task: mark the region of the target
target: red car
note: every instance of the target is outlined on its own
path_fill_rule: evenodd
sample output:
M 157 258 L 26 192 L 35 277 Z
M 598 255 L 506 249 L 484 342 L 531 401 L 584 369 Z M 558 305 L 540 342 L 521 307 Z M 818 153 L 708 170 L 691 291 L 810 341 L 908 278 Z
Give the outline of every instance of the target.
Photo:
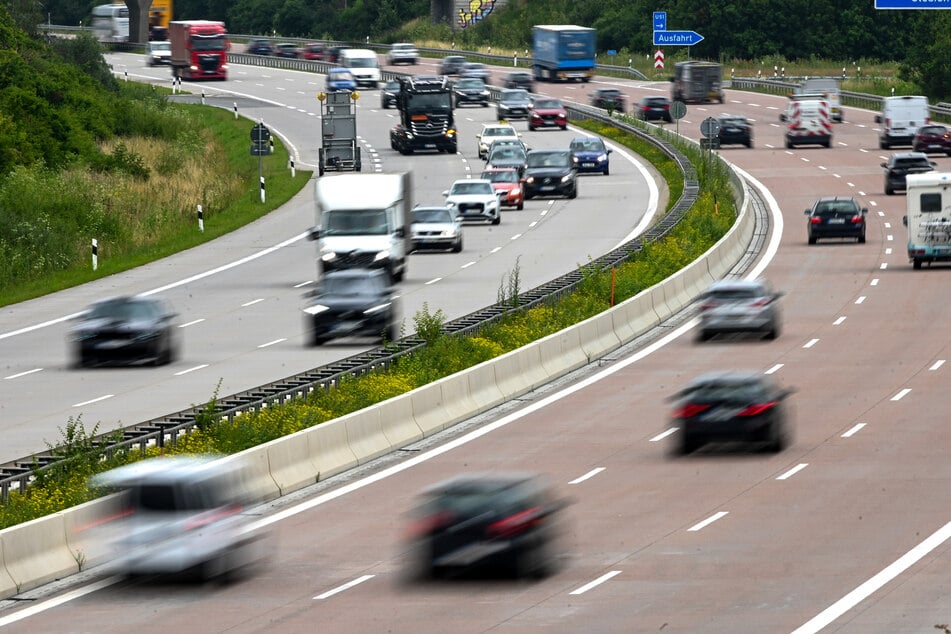
M 536 128 L 553 127 L 557 127 L 565 131 L 567 124 L 567 111 L 558 99 L 546 98 L 538 98 L 533 101 L 529 111 L 528 122 L 528 130 L 535 130 Z
M 928 153 L 944 153 L 951 157 L 951 130 L 946 126 L 933 124 L 920 127 L 913 138 L 913 151 Z
M 325 59 L 325 45 L 318 43 L 309 43 L 300 48 L 300 55 L 303 59 L 320 61 Z
M 518 210 L 524 209 L 524 196 L 522 186 L 522 182 L 516 169 L 512 168 L 486 168 L 479 178 L 491 181 L 493 188 L 497 193 L 504 192 L 504 195 L 499 196 L 500 203 L 504 206 L 514 206 Z

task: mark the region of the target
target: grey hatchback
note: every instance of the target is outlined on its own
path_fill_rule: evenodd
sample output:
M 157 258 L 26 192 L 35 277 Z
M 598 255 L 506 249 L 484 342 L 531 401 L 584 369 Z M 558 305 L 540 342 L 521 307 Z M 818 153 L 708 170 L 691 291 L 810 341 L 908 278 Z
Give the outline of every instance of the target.
M 783 293 L 773 291 L 767 281 L 761 280 L 721 280 L 714 283 L 700 296 L 700 324 L 697 336 L 698 341 L 706 341 L 716 334 L 730 332 L 745 332 L 760 333 L 768 339 L 775 339 L 780 333 L 780 318 L 777 300 Z

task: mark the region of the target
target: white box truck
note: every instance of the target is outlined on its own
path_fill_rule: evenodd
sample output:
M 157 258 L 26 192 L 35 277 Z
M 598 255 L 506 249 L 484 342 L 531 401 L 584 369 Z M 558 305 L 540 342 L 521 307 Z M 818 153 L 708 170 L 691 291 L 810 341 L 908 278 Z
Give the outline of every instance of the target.
M 361 268 L 382 268 L 388 271 L 392 280 L 397 283 L 405 277 L 411 238 L 408 220 L 412 206 L 411 178 L 409 173 L 380 174 L 361 174 L 354 173 L 319 177 L 316 182 L 316 224 L 308 236 L 318 244 L 318 268 L 320 273 L 338 269 Z
M 379 66 L 377 54 L 373 51 L 368 49 L 346 49 L 341 52 L 338 62 L 340 66 L 349 69 L 359 87 L 377 88 L 381 79 L 381 72 Z
M 894 96 L 882 98 L 882 113 L 875 116 L 875 122 L 882 125 L 879 133 L 880 149 L 888 149 L 895 145 L 912 145 L 914 136 L 920 126 L 927 125 L 930 121 L 929 106 L 927 98 L 923 96 Z
M 844 112 L 841 105 L 841 93 L 838 79 L 829 77 L 817 77 L 815 78 L 807 78 L 802 81 L 798 87 L 794 89 L 794 94 L 798 95 L 809 94 L 816 94 L 820 95 L 828 101 L 830 106 L 832 120 L 836 122 L 844 122 Z
M 907 191 L 906 201 L 907 215 L 902 219 L 908 230 L 907 254 L 915 269 L 920 269 L 923 262 L 951 261 L 951 173 L 930 172 L 922 174 L 910 174 L 906 177 Z

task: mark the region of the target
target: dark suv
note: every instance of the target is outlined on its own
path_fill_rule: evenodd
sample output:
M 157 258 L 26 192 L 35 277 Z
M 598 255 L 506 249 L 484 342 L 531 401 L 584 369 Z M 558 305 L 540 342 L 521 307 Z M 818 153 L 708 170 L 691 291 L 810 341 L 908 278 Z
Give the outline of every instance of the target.
M 618 112 L 624 112 L 626 109 L 626 101 L 624 95 L 617 88 L 603 88 L 594 90 L 591 94 L 590 99 L 591 105 L 595 107 L 612 110 Z
M 501 569 L 517 577 L 542 578 L 554 572 L 561 556 L 556 547 L 559 531 L 560 512 L 565 508 L 565 502 L 555 496 L 553 489 L 546 479 L 533 474 L 512 473 L 463 474 L 425 490 L 413 515 L 412 527 L 409 533 L 414 558 L 411 579 L 423 580 L 445 572 L 462 573 L 488 568 Z
M 306 296 L 306 304 L 303 310 L 305 317 L 305 330 L 309 335 L 309 345 L 320 345 L 332 338 L 355 336 L 380 337 L 385 341 L 396 341 L 399 337 L 398 321 L 399 304 L 392 287 L 389 275 L 384 269 L 343 269 L 324 273 L 315 290 Z
M 273 54 L 274 50 L 269 40 L 263 39 L 253 39 L 247 45 L 245 51 L 247 54 L 262 55 L 268 56 Z
M 528 119 L 531 105 L 531 99 L 529 93 L 523 89 L 506 89 L 501 91 L 497 108 L 497 119 L 500 121 L 518 119 Z
M 667 97 L 659 96 L 649 96 L 641 99 L 639 103 L 635 114 L 639 118 L 645 121 L 661 120 L 667 122 L 673 122 L 670 110 L 671 102 Z
M 897 190 L 906 190 L 905 177 L 909 174 L 926 173 L 934 170 L 936 163 L 928 159 L 927 155 L 921 152 L 906 152 L 892 154 L 888 161 L 881 164 L 885 171 L 884 190 L 886 195 L 892 195 Z
M 535 87 L 534 78 L 531 72 L 527 71 L 512 71 L 505 76 L 504 81 L 504 87 L 512 89 L 517 88 L 525 89 L 530 92 L 533 92 Z
M 488 108 L 490 95 L 489 91 L 483 80 L 476 78 L 465 78 L 457 81 L 453 87 L 453 99 L 456 107 L 460 107 L 464 104 L 476 104 Z
M 913 150 L 925 153 L 944 153 L 951 157 L 951 131 L 947 126 L 935 124 L 920 127 L 913 138 Z
M 732 144 L 737 144 L 744 145 L 748 148 L 753 148 L 753 132 L 752 125 L 749 120 L 742 116 L 724 116 L 719 119 L 719 128 L 717 136 L 720 146 Z
M 564 196 L 570 199 L 577 198 L 577 177 L 575 167 L 570 150 L 531 150 L 526 157 L 526 169 L 524 173 L 524 199 L 530 199 L 536 196 Z
M 443 58 L 440 64 L 439 74 L 444 75 L 459 75 L 462 68 L 467 62 L 465 57 L 458 55 L 450 55 L 444 58 Z
M 850 197 L 822 197 L 812 207 L 804 212 L 807 217 L 807 235 L 809 244 L 814 246 L 819 238 L 847 238 L 854 237 L 860 243 L 866 243 L 866 220 L 867 208 L 861 208 L 856 200 Z

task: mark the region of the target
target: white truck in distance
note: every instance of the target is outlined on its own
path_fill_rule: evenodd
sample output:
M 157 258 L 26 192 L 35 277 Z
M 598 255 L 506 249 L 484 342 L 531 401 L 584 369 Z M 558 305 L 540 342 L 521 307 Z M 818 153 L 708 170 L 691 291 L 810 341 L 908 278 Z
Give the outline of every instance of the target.
M 411 238 L 408 223 L 412 206 L 411 178 L 409 173 L 391 174 L 345 174 L 321 177 L 316 182 L 316 226 L 310 231 L 309 238 L 318 242 L 318 268 L 320 273 L 337 269 L 362 268 L 383 268 L 388 271 L 393 282 L 400 282 L 405 277 Z
M 844 112 L 841 106 L 841 102 L 840 87 L 838 79 L 829 77 L 818 77 L 816 78 L 807 78 L 801 82 L 799 86 L 794 90 L 794 94 L 817 94 L 821 95 L 829 102 L 832 120 L 836 122 L 844 122 Z
M 902 219 L 908 230 L 907 252 L 914 269 L 920 269 L 923 262 L 951 261 L 951 173 L 930 172 L 922 174 L 909 174 L 906 178 L 907 192 L 906 197 L 907 215 Z
M 883 98 L 882 105 L 882 113 L 875 116 L 875 122 L 881 124 L 881 129 L 879 135 L 880 149 L 888 149 L 895 145 L 913 145 L 914 136 L 919 127 L 926 125 L 930 122 L 929 104 L 927 98 L 923 96 L 892 96 Z

